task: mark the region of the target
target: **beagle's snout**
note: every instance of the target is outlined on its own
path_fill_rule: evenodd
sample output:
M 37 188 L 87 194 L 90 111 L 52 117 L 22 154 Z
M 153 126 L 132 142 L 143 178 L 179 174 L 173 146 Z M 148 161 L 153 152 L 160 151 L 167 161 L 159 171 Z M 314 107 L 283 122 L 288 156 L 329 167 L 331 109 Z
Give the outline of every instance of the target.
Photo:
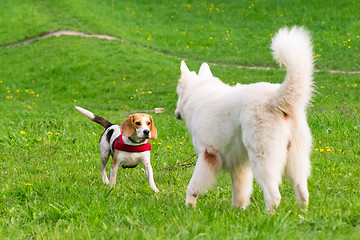
M 146 129 L 146 130 L 143 131 L 143 134 L 147 136 L 149 136 L 150 131 Z

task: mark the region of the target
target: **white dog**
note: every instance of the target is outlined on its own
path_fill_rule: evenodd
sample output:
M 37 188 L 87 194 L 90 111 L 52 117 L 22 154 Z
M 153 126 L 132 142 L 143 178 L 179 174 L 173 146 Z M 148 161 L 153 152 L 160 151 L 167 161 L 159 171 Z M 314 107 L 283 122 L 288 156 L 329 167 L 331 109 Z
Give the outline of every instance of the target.
M 191 204 L 195 207 L 198 196 L 215 183 L 217 175 L 222 168 L 230 173 L 232 180 L 232 205 L 245 209 L 249 203 L 252 192 L 253 175 L 262 188 L 267 208 L 270 212 L 280 204 L 281 196 L 278 188 L 283 172 L 290 179 L 298 202 L 302 207 L 307 207 L 309 196 L 307 188 L 307 179 L 310 174 L 310 154 L 312 138 L 306 119 L 306 109 L 312 94 L 312 76 L 313 70 L 312 45 L 309 35 L 303 28 L 293 27 L 292 29 L 282 28 L 273 38 L 271 46 L 274 58 L 281 64 L 285 65 L 287 71 L 283 84 L 258 83 L 247 85 L 238 84 L 232 87 L 225 84 L 220 80 L 212 75 L 208 64 L 203 63 L 200 68 L 199 73 L 190 72 L 184 61 L 181 62 L 181 76 L 177 88 L 178 100 L 175 114 L 176 118 L 184 120 L 192 137 L 194 147 L 198 157 L 194 172 L 187 189 L 186 204 Z

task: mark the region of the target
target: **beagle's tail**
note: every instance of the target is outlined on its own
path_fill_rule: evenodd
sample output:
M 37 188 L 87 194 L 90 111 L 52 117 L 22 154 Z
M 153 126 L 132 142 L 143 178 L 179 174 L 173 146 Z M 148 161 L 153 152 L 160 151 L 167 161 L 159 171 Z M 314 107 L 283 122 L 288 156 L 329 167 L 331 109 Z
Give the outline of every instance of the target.
M 278 111 L 286 116 L 300 109 L 305 109 L 309 103 L 313 92 L 313 80 L 312 82 L 313 66 L 314 61 L 313 58 L 312 43 L 308 33 L 303 27 L 294 27 L 290 29 L 286 28 L 279 29 L 279 31 L 272 40 L 271 48 L 273 52 L 274 59 L 281 65 L 285 65 L 286 70 L 286 74 L 284 82 L 280 86 L 273 98 L 272 104 L 275 108 Z
M 76 106 L 74 107 L 82 114 L 91 120 L 101 125 L 105 128 L 107 128 L 113 125 L 111 122 L 106 119 L 103 118 L 83 108 Z

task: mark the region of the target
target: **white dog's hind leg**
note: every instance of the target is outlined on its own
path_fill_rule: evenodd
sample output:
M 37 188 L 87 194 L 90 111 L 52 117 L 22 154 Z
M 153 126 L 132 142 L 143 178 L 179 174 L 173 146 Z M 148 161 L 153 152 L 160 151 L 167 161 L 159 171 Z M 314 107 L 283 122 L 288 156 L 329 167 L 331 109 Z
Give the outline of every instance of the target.
M 286 155 L 285 154 L 285 147 L 284 152 L 280 151 L 275 152 L 275 146 L 270 146 L 271 151 L 267 151 L 266 153 L 261 153 L 256 154 L 249 152 L 249 157 L 254 176 L 256 180 L 261 187 L 263 191 L 265 201 L 267 209 L 272 213 L 276 207 L 277 208 L 281 201 L 281 197 L 278 186 L 281 182 L 282 173 L 284 168 Z
M 232 206 L 234 206 L 239 207 L 245 210 L 246 206 L 247 207 L 250 202 L 250 198 L 252 193 L 253 177 L 252 171 L 249 163 L 246 163 L 246 164 L 235 169 L 230 172 L 232 180 Z
M 221 165 L 221 161 L 220 156 L 216 151 L 212 150 L 205 150 L 204 153 L 200 154 L 196 163 L 193 175 L 191 179 L 187 188 L 186 201 L 186 205 L 191 204 L 194 208 L 196 205 L 197 197 L 215 184 L 216 180 L 216 176 L 220 169 Z
M 307 136 L 298 136 L 298 138 L 302 140 L 297 142 L 295 138 L 290 143 L 288 150 L 288 155 L 287 162 L 285 168 L 285 175 L 288 177 L 292 184 L 297 202 L 301 207 L 306 208 L 308 204 L 309 199 L 309 195 L 307 187 L 307 179 L 310 174 L 310 170 L 311 166 L 309 156 L 310 156 L 311 142 L 311 138 L 310 131 L 308 130 L 306 131 L 302 131 L 302 134 L 305 134 Z M 307 139 L 309 141 L 303 141 Z

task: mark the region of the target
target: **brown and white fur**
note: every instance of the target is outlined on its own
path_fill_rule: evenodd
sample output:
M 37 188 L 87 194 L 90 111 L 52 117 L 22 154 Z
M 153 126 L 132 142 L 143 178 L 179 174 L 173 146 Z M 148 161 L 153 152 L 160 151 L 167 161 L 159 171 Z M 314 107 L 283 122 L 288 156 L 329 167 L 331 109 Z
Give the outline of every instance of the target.
M 103 126 L 105 130 L 101 136 L 99 141 L 101 157 L 101 165 L 100 170 L 102 175 L 102 179 L 105 185 L 115 186 L 116 182 L 116 177 L 119 166 L 126 168 L 131 168 L 135 167 L 139 164 L 143 163 L 150 187 L 156 192 L 160 192 L 159 191 L 155 184 L 153 176 L 153 170 L 150 161 L 150 151 L 138 152 L 128 152 L 119 150 L 112 147 L 115 140 L 122 133 L 122 139 L 126 145 L 135 146 L 145 144 L 149 138 L 154 140 L 157 139 L 157 130 L 155 127 L 154 122 L 151 116 L 147 114 L 142 114 L 140 113 L 131 115 L 120 125 L 116 125 L 101 117 L 83 108 L 75 106 L 76 109 L 82 114 L 91 120 Z M 110 154 L 113 160 L 111 169 L 108 179 L 106 172 L 106 167 Z
M 295 27 L 291 29 L 283 28 L 273 38 L 271 47 L 275 59 L 286 67 L 286 76 L 282 84 L 273 84 L 262 82 L 246 85 L 238 84 L 232 87 L 225 84 L 220 80 L 212 75 L 208 64 L 203 63 L 198 74 L 189 70 L 184 61 L 181 62 L 181 76 L 177 87 L 178 99 L 175 115 L 178 119 L 184 120 L 192 137 L 194 147 L 198 157 L 194 172 L 187 188 L 186 199 L 186 204 L 196 205 L 197 197 L 214 184 L 218 173 L 222 169 L 230 173 L 232 181 L 232 205 L 245 209 L 249 203 L 252 192 L 253 176 L 262 188 L 267 209 L 271 211 L 279 205 L 281 197 L 278 187 L 283 173 L 290 179 L 298 204 L 304 207 L 308 205 L 309 195 L 307 187 L 307 179 L 310 174 L 310 153 L 312 140 L 306 117 L 306 109 L 313 91 L 312 85 L 313 61 L 312 45 L 308 33 L 302 28 Z

